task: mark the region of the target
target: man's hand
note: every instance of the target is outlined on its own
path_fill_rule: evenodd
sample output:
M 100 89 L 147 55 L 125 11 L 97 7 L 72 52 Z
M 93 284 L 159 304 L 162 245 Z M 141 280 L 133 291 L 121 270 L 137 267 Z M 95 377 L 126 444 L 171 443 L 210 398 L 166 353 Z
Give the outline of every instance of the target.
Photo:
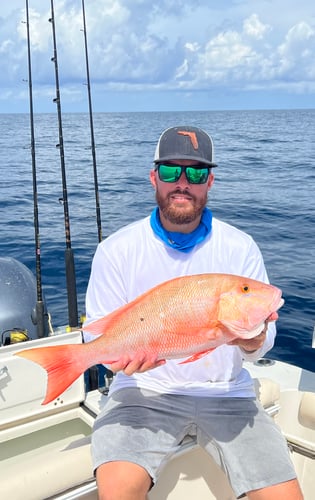
M 236 339 L 233 341 L 228 343 L 228 345 L 236 345 L 241 348 L 244 352 L 251 353 L 256 351 L 261 348 L 265 341 L 267 328 L 265 327 L 263 331 L 258 335 L 253 338 L 249 339 Z
M 278 313 L 274 312 L 269 316 L 265 322 L 265 326 L 261 333 L 254 337 L 250 339 L 236 339 L 228 343 L 228 345 L 236 345 L 240 347 L 243 351 L 249 353 L 254 352 L 259 349 L 263 346 L 265 340 L 268 327 L 268 323 L 272 321 L 276 321 L 278 318 Z
M 145 353 L 137 353 L 136 357 L 132 358 L 128 355 L 125 355 L 115 362 L 110 365 L 110 369 L 114 372 L 123 371 L 127 375 L 131 375 L 135 373 L 142 373 L 146 371 L 157 367 L 165 364 L 166 360 L 157 360 L 157 355 L 149 356 Z

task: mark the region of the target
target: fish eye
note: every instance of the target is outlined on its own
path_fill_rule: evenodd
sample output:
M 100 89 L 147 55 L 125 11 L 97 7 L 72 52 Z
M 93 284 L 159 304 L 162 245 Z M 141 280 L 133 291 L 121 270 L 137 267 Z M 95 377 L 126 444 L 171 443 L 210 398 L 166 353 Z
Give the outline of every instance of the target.
M 250 291 L 250 287 L 248 285 L 244 285 L 242 288 L 243 292 L 245 293 L 249 293 Z

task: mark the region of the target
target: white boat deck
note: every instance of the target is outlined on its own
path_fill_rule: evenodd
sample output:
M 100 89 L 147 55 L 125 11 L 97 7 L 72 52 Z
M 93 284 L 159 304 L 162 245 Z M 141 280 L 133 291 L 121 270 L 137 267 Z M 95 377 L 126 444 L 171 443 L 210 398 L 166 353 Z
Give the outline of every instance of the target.
M 41 406 L 46 386 L 46 374 L 40 367 L 14 355 L 15 351 L 25 348 L 24 344 L 3 347 L 0 352 L 0 474 L 1 498 L 13 500 L 42 500 L 50 498 L 68 500 L 76 498 L 97 499 L 97 495 L 90 454 L 90 436 L 95 416 L 107 398 L 97 390 L 85 395 L 83 377 L 72 385 L 61 397 L 45 406 Z M 257 392 L 266 409 L 280 425 L 288 440 L 295 466 L 304 492 L 305 500 L 313 500 L 315 487 L 315 374 L 280 362 L 247 366 L 256 380 Z M 203 500 L 236 500 L 223 472 L 205 452 L 193 443 L 188 441 L 182 452 L 177 454 L 163 471 L 160 479 L 149 495 L 149 500 L 187 500 L 193 497 Z M 38 344 L 75 343 L 82 342 L 80 331 L 31 342 L 34 349 Z

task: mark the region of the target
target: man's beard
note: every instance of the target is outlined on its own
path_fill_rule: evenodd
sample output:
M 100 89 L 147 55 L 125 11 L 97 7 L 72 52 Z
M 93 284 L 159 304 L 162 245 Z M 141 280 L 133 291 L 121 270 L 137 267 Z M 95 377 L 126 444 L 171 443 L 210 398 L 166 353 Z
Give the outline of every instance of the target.
M 156 200 L 160 210 L 164 217 L 170 222 L 174 224 L 181 225 L 188 224 L 194 221 L 201 216 L 202 212 L 206 205 L 207 201 L 207 194 L 202 198 L 197 198 L 189 193 L 189 195 L 191 198 L 191 202 L 190 206 L 183 209 L 183 207 L 177 207 L 173 204 L 171 199 L 172 195 L 177 194 L 188 194 L 183 191 L 179 189 L 175 191 L 168 194 L 167 197 L 162 197 L 159 193 L 157 189 L 156 194 Z

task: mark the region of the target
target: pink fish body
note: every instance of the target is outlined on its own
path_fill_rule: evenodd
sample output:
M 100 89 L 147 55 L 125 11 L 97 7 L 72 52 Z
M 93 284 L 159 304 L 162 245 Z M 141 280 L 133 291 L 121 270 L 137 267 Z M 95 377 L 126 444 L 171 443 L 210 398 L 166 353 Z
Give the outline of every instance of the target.
M 91 366 L 102 363 L 110 364 L 127 354 L 131 360 L 141 353 L 145 358 L 168 359 L 178 359 L 188 357 L 183 363 L 194 361 L 221 345 L 237 338 L 248 339 L 258 335 L 262 330 L 266 319 L 283 305 L 281 290 L 271 285 L 239 276 L 223 274 L 200 274 L 172 279 L 153 288 L 108 315 L 85 326 L 83 329 L 99 336 L 93 341 L 86 344 L 53 346 L 27 349 L 20 351 L 17 355 L 33 361 L 45 368 L 48 374 L 47 392 L 43 405 L 56 398 L 84 372 Z

